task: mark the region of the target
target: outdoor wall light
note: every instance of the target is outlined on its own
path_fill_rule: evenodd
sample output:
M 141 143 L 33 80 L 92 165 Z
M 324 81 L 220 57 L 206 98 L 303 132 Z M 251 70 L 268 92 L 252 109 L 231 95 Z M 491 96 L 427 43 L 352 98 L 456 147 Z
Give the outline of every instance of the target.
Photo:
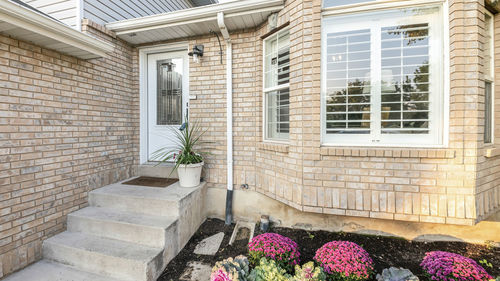
M 196 45 L 193 47 L 193 51 L 188 53 L 188 55 L 193 57 L 193 61 L 196 63 L 199 63 L 200 59 L 203 55 L 204 49 L 204 45 Z

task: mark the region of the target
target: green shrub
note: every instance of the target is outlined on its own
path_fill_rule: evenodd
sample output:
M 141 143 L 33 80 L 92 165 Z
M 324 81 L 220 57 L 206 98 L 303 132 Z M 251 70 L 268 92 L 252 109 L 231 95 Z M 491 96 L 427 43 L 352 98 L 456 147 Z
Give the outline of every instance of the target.
M 296 265 L 295 270 L 295 276 L 294 276 L 289 280 L 292 281 L 324 281 L 326 280 L 326 276 L 321 267 L 315 267 L 314 262 L 308 262 L 301 267 L 298 265 Z
M 289 281 L 290 277 L 285 270 L 277 266 L 275 260 L 269 260 L 265 258 L 261 258 L 259 265 L 254 268 L 251 273 L 249 277 L 249 281 Z

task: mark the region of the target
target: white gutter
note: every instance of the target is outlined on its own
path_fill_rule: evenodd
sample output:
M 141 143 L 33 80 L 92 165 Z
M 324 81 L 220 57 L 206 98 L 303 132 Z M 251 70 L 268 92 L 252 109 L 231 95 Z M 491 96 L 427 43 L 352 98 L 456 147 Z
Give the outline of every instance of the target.
M 221 33 L 226 42 L 226 113 L 227 156 L 227 189 L 228 191 L 226 197 L 226 224 L 232 224 L 232 202 L 233 180 L 233 125 L 232 121 L 233 113 L 232 106 L 233 108 L 233 101 L 232 96 L 233 92 L 232 85 L 232 45 L 230 36 L 224 20 L 224 13 L 220 11 L 217 15 L 217 22 Z
M 30 31 L 87 52 L 88 54 L 80 54 L 80 56 L 76 55 L 77 57 L 84 56 L 87 58 L 93 58 L 106 56 L 106 53 L 114 51 L 113 45 L 98 39 L 94 38 L 75 29 L 28 8 L 6 0 L 0 0 L 0 20 L 23 29 Z
M 227 120 L 226 124 L 227 132 L 226 131 L 227 137 L 227 190 L 233 190 L 233 136 L 232 119 L 233 115 L 232 108 L 233 104 L 232 97 L 233 88 L 232 90 L 232 45 L 228 30 L 225 24 L 224 19 L 224 12 L 219 12 L 217 16 L 218 25 L 221 32 L 226 42 L 226 106 L 227 110 L 226 114 Z
M 281 10 L 283 7 L 283 0 L 242 0 L 230 2 L 210 5 L 160 14 L 131 19 L 113 22 L 106 24 L 106 28 L 114 31 L 117 35 L 121 35 L 156 29 L 177 26 L 192 23 L 199 23 L 218 20 L 218 15 L 220 12 L 224 13 L 226 19 L 233 17 L 239 17 L 245 14 L 249 14 L 268 11 L 272 12 Z

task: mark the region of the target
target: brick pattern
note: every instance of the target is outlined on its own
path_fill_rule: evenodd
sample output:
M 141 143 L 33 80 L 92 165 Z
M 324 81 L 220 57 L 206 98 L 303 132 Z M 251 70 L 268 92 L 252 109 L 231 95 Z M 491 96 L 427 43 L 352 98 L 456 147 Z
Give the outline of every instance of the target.
M 290 96 L 290 141 L 285 144 L 263 142 L 262 43 L 261 37 L 269 31 L 267 24 L 251 30 L 231 31 L 233 47 L 233 94 L 234 186 L 237 190 L 242 184 L 302 211 L 337 215 L 451 224 L 473 224 L 499 208 L 500 200 L 500 156 L 484 157 L 486 150 L 492 148 L 481 143 L 484 126 L 484 83 L 482 50 L 484 39 L 484 0 L 449 0 L 450 38 L 450 67 L 449 144 L 447 149 L 425 149 L 326 147 L 321 145 L 320 118 L 321 0 L 287 0 L 284 9 L 279 13 L 278 26 L 289 23 L 291 43 Z M 24 266 L 40 257 L 42 240 L 64 229 L 67 214 L 87 205 L 87 191 L 135 174 L 134 166 L 138 164 L 139 136 L 138 51 L 121 41 L 113 33 L 89 21 L 84 21 L 83 31 L 115 44 L 117 50 L 106 59 L 83 61 L 6 37 L 0 37 L 0 86 L 2 90 L 0 113 L 0 277 Z M 213 35 L 188 39 L 189 45 L 204 44 L 206 53 L 199 64 L 190 60 L 190 95 L 198 97 L 190 102 L 190 116 L 192 121 L 201 123 L 206 130 L 201 150 L 208 152 L 204 175 L 211 188 L 226 188 L 226 84 L 225 43 L 222 47 L 224 53 L 221 65 L 218 40 Z M 496 122 L 495 139 L 500 142 L 500 123 Z M 495 110 L 500 115 L 500 95 L 496 95 Z M 500 20 L 496 17 L 496 33 L 500 32 Z
M 257 146 L 260 150 L 264 150 L 273 151 L 277 152 L 288 153 L 289 148 L 288 144 L 279 144 L 264 142 L 260 143 L 258 143 Z
M 500 95 L 498 95 L 500 82 L 500 77 L 496 74 L 494 88 L 494 119 L 496 119 L 494 123 L 494 136 L 493 145 L 480 142 L 482 146 L 478 153 L 477 182 L 476 196 L 478 220 L 486 218 L 500 208 L 500 159 L 497 146 L 500 141 L 500 122 L 497 121 L 500 114 Z M 495 70 L 498 74 L 498 70 L 500 55 L 500 18 L 497 14 L 494 18 L 494 31 L 495 40 L 494 42 Z M 480 100 L 481 121 L 482 133 L 484 130 L 484 99 L 483 95 Z M 478 21 L 481 33 L 481 35 L 485 35 L 484 17 L 480 16 Z M 488 61 L 482 61 L 481 75 L 485 75 L 482 71 Z M 484 50 L 484 37 L 481 37 L 481 50 Z M 493 151 L 492 156 L 487 158 L 488 150 Z M 481 6 L 480 14 L 484 14 L 485 7 Z M 485 57 L 481 55 L 481 60 Z M 484 80 L 484 76 L 480 78 Z
M 190 95 L 194 95 L 198 98 L 195 100 L 190 100 L 190 121 L 201 123 L 205 131 L 200 150 L 208 153 L 205 160 L 204 173 L 205 180 L 219 187 L 225 187 L 226 181 L 226 106 L 225 98 L 226 88 L 225 50 L 222 58 L 223 64 L 220 63 L 219 45 L 216 37 L 204 37 L 189 41 L 190 50 L 196 44 L 203 44 L 205 48 L 203 58 L 199 64 L 195 63 L 190 58 Z M 224 41 L 222 46 L 224 49 Z
M 138 56 L 133 49 L 102 30 L 95 29 L 95 25 L 88 22 L 83 27 L 84 31 L 115 44 L 115 52 L 106 58 L 84 61 L 4 36 L 0 36 L 0 87 L 1 91 L 0 118 L 0 278 L 40 258 L 42 241 L 47 238 L 66 229 L 66 215 L 87 205 L 87 193 L 93 189 L 129 177 L 135 173 L 134 165 L 138 158 L 138 96 L 136 60 L 131 59 Z
M 319 68 L 312 68 L 312 91 L 310 100 L 309 117 L 301 118 L 312 120 L 311 133 L 302 135 L 304 140 L 303 185 L 303 210 L 308 211 L 344 215 L 413 221 L 461 224 L 473 224 L 476 218 L 475 199 L 475 167 L 479 134 L 477 101 L 480 94 L 477 69 L 479 69 L 478 46 L 470 41 L 478 36 L 479 1 L 457 1 L 449 1 L 450 14 L 451 72 L 450 82 L 450 134 L 449 149 L 438 150 L 412 149 L 408 150 L 386 149 L 355 149 L 339 147 L 328 149 L 328 154 L 320 152 L 327 150 L 320 146 L 320 130 L 319 115 L 314 108 L 319 108 Z M 320 51 L 319 42 L 316 37 L 313 41 L 313 64 L 319 64 Z M 320 33 L 320 18 L 313 12 L 312 37 Z M 320 3 L 313 1 L 311 7 L 319 9 Z M 303 99 L 307 100 L 307 93 L 303 93 Z
M 257 183 L 256 190 L 300 210 L 303 202 L 303 169 L 302 165 L 303 157 L 303 122 L 311 120 L 304 119 L 303 109 L 304 99 L 304 81 L 310 78 L 305 71 L 306 65 L 305 61 L 310 61 L 310 48 L 304 45 L 309 44 L 310 38 L 305 29 L 309 25 L 304 20 L 305 14 L 312 12 L 307 7 L 307 1 L 287 1 L 284 9 L 278 15 L 278 27 L 289 21 L 290 43 L 290 134 L 286 152 L 284 145 L 275 145 L 275 149 L 260 149 L 257 154 L 256 162 L 257 172 Z M 268 26 L 264 24 L 258 31 L 259 35 L 264 35 L 269 31 Z M 258 60 L 262 60 L 262 51 L 258 56 Z M 258 90 L 262 93 L 262 82 Z M 262 122 L 258 129 L 262 132 Z M 269 143 L 262 146 L 270 148 Z M 264 118 L 261 111 L 261 120 Z
M 235 57 L 234 70 L 234 96 L 235 188 L 246 182 L 251 188 L 300 210 L 319 213 L 412 221 L 471 225 L 498 208 L 498 157 L 485 162 L 481 148 L 484 102 L 484 88 L 480 71 L 483 63 L 480 54 L 483 28 L 481 24 L 485 7 L 482 0 L 449 0 L 450 38 L 450 64 L 449 149 L 423 149 L 322 147 L 320 136 L 320 100 L 321 0 L 289 0 L 279 15 L 278 26 L 289 21 L 291 40 L 290 96 L 291 128 L 289 143 L 283 144 L 262 142 L 262 41 L 260 37 L 269 31 L 266 23 L 254 31 L 232 32 Z M 224 187 L 226 168 L 220 164 L 225 160 L 225 111 L 223 102 L 220 107 L 216 107 L 218 119 L 211 125 L 220 137 L 213 162 L 209 160 L 209 184 L 213 187 Z M 206 67 L 213 61 L 207 54 L 201 67 L 191 64 L 191 70 L 204 76 L 191 76 L 192 85 L 196 84 L 200 92 L 214 90 L 209 85 L 221 81 L 220 90 L 214 99 L 225 99 L 224 72 L 219 75 L 205 75 L 214 69 Z M 215 100 L 210 99 L 191 111 L 194 116 L 208 110 L 213 113 Z M 195 39 L 192 43 L 205 43 L 207 39 Z M 211 82 L 199 82 L 201 78 Z

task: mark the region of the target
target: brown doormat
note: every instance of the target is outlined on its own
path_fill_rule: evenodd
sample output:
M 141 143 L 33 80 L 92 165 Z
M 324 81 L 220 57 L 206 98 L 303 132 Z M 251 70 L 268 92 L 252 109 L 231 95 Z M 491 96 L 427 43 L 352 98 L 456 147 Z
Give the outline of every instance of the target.
M 130 185 L 135 185 L 153 187 L 166 187 L 178 181 L 178 179 L 170 178 L 166 178 L 148 177 L 143 176 L 136 178 L 126 182 L 121 183 L 123 184 Z

